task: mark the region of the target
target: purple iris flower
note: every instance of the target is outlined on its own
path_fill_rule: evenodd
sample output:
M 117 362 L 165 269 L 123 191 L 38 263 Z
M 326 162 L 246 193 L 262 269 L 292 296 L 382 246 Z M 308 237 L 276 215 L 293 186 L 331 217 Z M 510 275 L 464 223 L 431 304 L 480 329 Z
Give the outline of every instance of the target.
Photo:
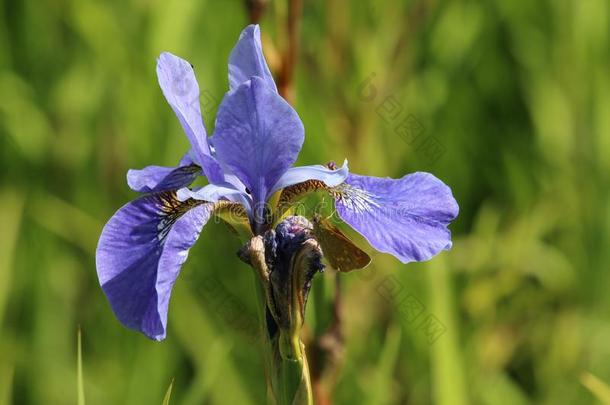
M 144 195 L 120 208 L 104 227 L 97 247 L 96 262 L 99 281 L 117 317 L 125 326 L 142 332 L 151 339 L 165 339 L 168 307 L 172 287 L 189 252 L 209 218 L 225 210 L 244 218 L 253 235 L 261 235 L 273 225 L 273 208 L 268 201 L 279 192 L 287 203 L 295 201 L 304 191 L 327 190 L 335 199 L 337 212 L 341 219 L 365 237 L 376 250 L 392 254 L 404 263 L 425 260 L 451 247 L 451 235 L 446 226 L 458 215 L 458 206 L 448 186 L 432 175 L 418 172 L 398 179 L 370 177 L 348 173 L 347 162 L 341 167 L 318 165 L 292 168 L 304 141 L 304 128 L 298 114 L 279 94 L 262 52 L 259 27 L 252 24 L 244 29 L 229 59 L 229 89 L 219 107 L 213 136 L 207 136 L 199 105 L 199 89 L 191 64 L 169 53 L 160 54 L 157 65 L 158 81 L 165 97 L 177 116 L 192 146 L 176 167 L 149 166 L 141 170 L 130 170 L 127 175 L 128 186 Z M 188 188 L 199 175 L 207 178 L 208 184 L 200 188 Z

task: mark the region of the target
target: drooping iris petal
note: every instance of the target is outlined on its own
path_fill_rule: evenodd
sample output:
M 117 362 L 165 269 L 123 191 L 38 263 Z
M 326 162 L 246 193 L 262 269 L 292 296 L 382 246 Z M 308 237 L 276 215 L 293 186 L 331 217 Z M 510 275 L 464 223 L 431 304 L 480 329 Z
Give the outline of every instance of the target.
M 212 140 L 219 161 L 226 165 L 230 170 L 250 191 L 255 205 L 264 202 L 279 179 L 296 160 L 304 139 L 304 129 L 302 123 L 295 110 L 281 97 L 266 86 L 262 79 L 253 76 L 250 81 L 243 83 L 235 90 L 227 94 L 220 105 L 217 118 L 215 133 Z
M 449 250 L 452 245 L 450 232 L 446 227 L 458 215 L 458 206 L 448 186 L 429 173 L 418 172 L 397 179 L 370 177 L 350 174 L 346 182 L 336 188 L 339 196 L 336 202 L 336 208 L 340 218 L 364 236 L 376 250 L 392 254 L 404 263 L 428 260 L 442 250 Z
M 348 176 L 349 172 L 346 159 L 342 167 L 334 170 L 322 165 L 317 165 L 294 167 L 287 170 L 281 177 L 272 189 L 271 193 L 283 188 L 287 187 L 310 180 L 315 180 L 322 181 L 327 187 L 334 187 L 344 182 Z
M 135 191 L 144 193 L 174 190 L 190 185 L 201 173 L 201 168 L 196 165 L 192 164 L 186 166 L 172 167 L 156 166 L 152 165 L 139 170 L 134 169 L 130 169 L 127 174 L 127 182 L 130 188 Z
M 147 195 L 131 202 L 119 209 L 104 227 L 97 247 L 96 258 L 97 271 L 100 283 L 116 316 L 126 327 L 140 331 L 151 339 L 160 340 L 165 338 L 168 306 L 172 287 L 187 256 L 190 248 L 196 241 L 202 228 L 210 217 L 210 205 L 191 200 L 180 203 L 172 191 Z
M 265 84 L 271 89 L 277 92 L 277 88 L 266 62 L 263 54 L 260 36 L 260 30 L 258 25 L 248 25 L 242 32 L 237 43 L 230 54 L 229 61 L 229 77 L 230 89 L 233 90 L 243 83 L 249 80 L 253 76 L 257 76 L 264 80 Z
M 202 120 L 199 97 L 199 87 L 192 67 L 187 61 L 165 51 L 159 57 L 157 63 L 157 74 L 159 83 L 164 95 L 178 118 L 192 146 L 192 152 L 196 161 L 200 165 L 211 182 L 222 181 L 222 171 L 219 165 L 211 155 L 209 146 L 207 142 L 207 134 Z

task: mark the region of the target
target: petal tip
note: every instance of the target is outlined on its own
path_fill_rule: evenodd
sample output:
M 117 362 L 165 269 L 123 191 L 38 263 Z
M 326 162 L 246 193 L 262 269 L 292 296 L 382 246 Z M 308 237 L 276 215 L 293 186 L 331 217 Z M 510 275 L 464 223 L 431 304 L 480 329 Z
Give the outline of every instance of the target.
M 154 341 L 159 342 L 164 341 L 166 338 L 166 331 L 164 330 L 162 334 L 151 335 L 145 334 L 148 338 Z
M 126 174 L 126 181 L 129 187 L 133 190 L 134 190 L 140 187 L 138 172 L 138 170 L 133 169 L 129 169 Z
M 165 51 L 160 53 L 160 54 L 157 58 L 157 68 L 159 69 L 163 69 L 164 65 L 177 61 L 181 61 L 181 58 L 169 52 Z
M 177 199 L 181 202 L 183 202 L 193 197 L 193 193 L 189 188 L 185 187 L 178 190 L 177 189 L 176 195 Z
M 259 36 L 260 38 L 260 28 L 259 24 L 248 24 L 242 31 L 240 35 L 240 39 L 246 36 L 247 35 L 251 35 L 252 37 Z

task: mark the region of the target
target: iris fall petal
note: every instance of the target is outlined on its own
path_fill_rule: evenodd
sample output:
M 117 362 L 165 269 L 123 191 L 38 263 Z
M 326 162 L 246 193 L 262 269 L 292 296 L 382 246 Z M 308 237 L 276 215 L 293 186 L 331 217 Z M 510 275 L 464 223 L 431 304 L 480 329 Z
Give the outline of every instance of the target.
M 458 206 L 448 186 L 430 173 L 417 172 L 398 179 L 372 177 L 350 174 L 345 183 L 338 188 L 340 197 L 336 200 L 336 209 L 341 219 L 365 237 L 372 246 L 379 251 L 392 254 L 404 263 L 427 260 L 440 252 L 452 248 L 451 234 L 447 226 L 458 215 Z
M 142 332 L 151 339 L 160 340 L 165 339 L 168 307 L 171 290 L 183 264 L 187 258 L 190 247 L 194 244 L 210 215 L 210 205 L 191 201 L 179 202 L 175 197 L 175 193 L 166 192 L 146 195 L 127 204 L 117 211 L 103 229 L 96 252 L 96 262 L 99 281 L 117 318 L 127 327 Z

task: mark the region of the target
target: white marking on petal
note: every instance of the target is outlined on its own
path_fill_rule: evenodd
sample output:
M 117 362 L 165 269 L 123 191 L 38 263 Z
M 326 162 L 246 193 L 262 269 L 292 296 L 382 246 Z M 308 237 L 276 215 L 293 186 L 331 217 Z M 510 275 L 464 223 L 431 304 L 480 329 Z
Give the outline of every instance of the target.
M 336 198 L 341 201 L 346 208 L 357 213 L 362 213 L 371 211 L 375 208 L 380 208 L 380 206 L 375 199 L 376 196 L 367 191 L 357 187 L 344 183 L 338 186 L 333 188 L 332 192 L 336 193 Z

